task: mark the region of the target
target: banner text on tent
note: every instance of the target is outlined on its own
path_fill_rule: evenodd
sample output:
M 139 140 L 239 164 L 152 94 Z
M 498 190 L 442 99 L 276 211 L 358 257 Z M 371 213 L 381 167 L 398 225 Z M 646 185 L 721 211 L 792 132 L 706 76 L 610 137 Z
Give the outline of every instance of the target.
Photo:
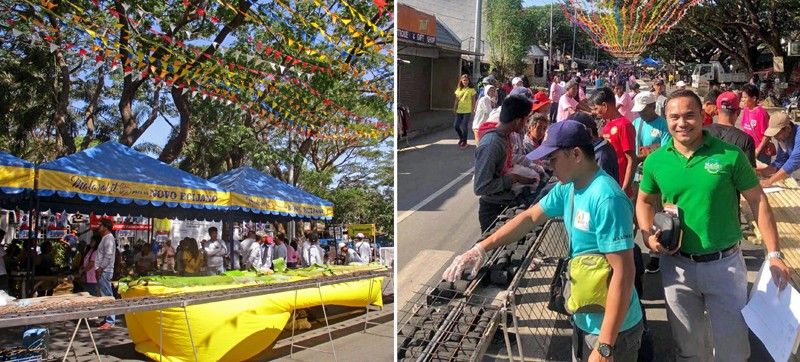
M 61 191 L 76 192 L 87 194 L 158 201 L 226 206 L 230 195 L 224 192 L 176 187 L 124 181 L 97 177 L 76 175 L 50 170 L 40 170 L 39 178 L 40 188 Z

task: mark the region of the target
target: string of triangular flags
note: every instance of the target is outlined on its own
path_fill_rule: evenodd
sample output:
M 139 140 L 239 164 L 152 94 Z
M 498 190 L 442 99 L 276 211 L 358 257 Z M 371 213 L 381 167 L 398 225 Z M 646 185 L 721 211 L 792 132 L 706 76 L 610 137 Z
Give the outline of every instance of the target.
M 378 44 L 375 38 L 370 37 L 366 32 L 356 27 L 353 23 L 352 19 L 341 17 L 333 13 L 325 6 L 316 0 L 313 1 L 314 5 L 324 10 L 329 19 L 345 28 L 354 40 L 361 38 L 363 43 L 358 48 L 354 44 L 350 45 L 346 44 L 343 38 L 334 39 L 335 35 L 330 35 L 325 27 L 315 21 L 307 21 L 304 16 L 296 14 L 295 10 L 283 0 L 274 0 L 285 10 L 304 25 L 317 29 L 321 36 L 333 44 L 336 44 L 343 52 L 348 54 L 356 48 L 358 52 L 362 52 L 364 48 L 372 48 L 376 56 L 381 60 L 388 63 L 393 61 L 391 53 L 381 56 L 380 54 L 384 47 Z M 379 37 L 385 37 L 385 32 L 370 22 L 373 31 L 379 34 Z M 388 43 L 391 43 L 391 39 L 388 39 Z M 358 55 L 358 53 L 352 55 Z
M 221 89 L 212 85 L 210 90 L 199 90 L 195 87 L 179 83 L 178 82 L 177 87 L 184 89 L 184 93 L 191 90 L 194 97 L 199 93 L 204 99 L 209 96 L 214 100 L 227 99 L 227 103 L 237 102 L 239 97 L 244 97 L 240 92 L 232 92 L 230 88 L 225 89 Z M 148 71 L 154 73 L 158 73 L 161 60 L 157 60 L 155 64 L 148 59 L 146 55 L 140 53 L 135 56 L 140 64 L 136 65 L 136 70 L 139 71 L 138 78 L 140 79 L 148 76 Z M 98 61 L 106 59 L 109 54 L 114 49 L 105 49 L 102 53 L 99 45 L 108 43 L 107 39 L 97 40 L 97 33 L 88 29 L 87 34 L 95 37 L 95 43 L 92 47 L 92 51 L 99 52 L 95 59 Z M 153 81 L 158 82 L 165 80 L 168 85 L 175 85 L 175 79 L 167 77 L 170 70 L 161 68 L 158 75 L 153 74 Z M 273 101 L 270 108 L 266 104 L 262 104 L 262 112 L 258 112 L 263 116 L 263 110 L 266 109 L 275 114 L 279 114 L 276 102 Z M 262 92 L 265 90 L 275 92 L 279 91 L 272 85 L 262 85 L 258 91 Z M 124 70 L 128 74 L 133 71 L 131 64 L 125 64 Z M 86 56 L 88 51 L 82 48 L 76 50 L 80 56 Z M 115 64 L 121 56 L 118 54 L 112 59 L 112 68 L 115 68 Z M 209 78 L 210 73 L 205 73 L 198 83 L 201 83 Z M 316 128 L 314 124 L 310 125 L 298 125 L 297 127 L 307 127 Z M 377 129 L 389 129 L 384 125 L 378 125 Z M 337 128 L 334 133 L 341 134 L 342 128 Z M 73 17 L 72 20 L 80 21 L 82 17 Z M 295 122 L 289 120 L 289 125 L 293 127 Z M 301 106 L 293 103 L 296 110 Z M 297 85 L 298 81 L 295 79 L 293 84 Z M 128 59 L 134 58 L 130 53 Z M 254 106 L 252 101 L 247 105 Z M 170 59 L 161 59 L 166 62 Z M 229 72 L 229 74 L 235 74 L 235 72 Z M 198 80 L 196 76 L 191 78 Z M 169 66 L 174 67 L 177 63 Z M 55 44 L 51 44 L 51 50 L 54 45 Z M 181 77 L 187 74 L 180 74 Z M 252 99 L 256 97 L 251 95 Z M 288 100 L 291 106 L 291 100 Z

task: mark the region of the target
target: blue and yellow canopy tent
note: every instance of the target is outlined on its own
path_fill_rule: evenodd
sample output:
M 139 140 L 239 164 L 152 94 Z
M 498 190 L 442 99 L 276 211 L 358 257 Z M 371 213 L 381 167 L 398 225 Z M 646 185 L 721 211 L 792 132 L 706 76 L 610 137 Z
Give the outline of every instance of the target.
M 279 218 L 322 220 L 330 220 L 333 216 L 333 207 L 332 203 L 256 170 L 250 167 L 244 166 L 213 177 L 209 180 L 218 185 L 230 193 L 230 212 L 239 216 L 251 217 L 255 214 Z
M 13 204 L 29 197 L 35 185 L 35 173 L 34 164 L 12 155 L 4 152 L 0 152 L 0 205 Z
M 162 162 L 115 141 L 109 141 L 95 147 L 39 165 L 37 172 L 38 182 L 36 192 L 40 208 L 112 214 L 133 214 L 151 217 L 175 217 L 219 220 L 228 209 L 229 193 L 213 183 Z
M 284 221 L 301 219 L 312 220 L 331 220 L 333 215 L 333 203 L 249 167 L 241 167 L 206 180 L 176 168 L 114 141 L 109 141 L 94 147 L 37 166 L 5 152 L 0 152 L 0 199 L 18 201 L 35 194 L 39 209 L 48 209 L 111 214 L 135 214 L 149 217 L 186 218 L 225 220 L 243 219 Z

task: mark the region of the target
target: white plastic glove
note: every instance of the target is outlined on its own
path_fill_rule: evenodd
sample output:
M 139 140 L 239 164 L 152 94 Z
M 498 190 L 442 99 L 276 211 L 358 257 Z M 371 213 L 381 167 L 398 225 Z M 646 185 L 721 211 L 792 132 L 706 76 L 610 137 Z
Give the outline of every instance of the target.
M 486 258 L 486 253 L 479 244 L 475 244 L 471 249 L 455 258 L 452 263 L 445 271 L 442 276 L 444 280 L 451 283 L 459 280 L 462 274 L 465 270 L 469 271 L 469 280 L 474 279 L 477 275 L 478 271 L 483 264 Z

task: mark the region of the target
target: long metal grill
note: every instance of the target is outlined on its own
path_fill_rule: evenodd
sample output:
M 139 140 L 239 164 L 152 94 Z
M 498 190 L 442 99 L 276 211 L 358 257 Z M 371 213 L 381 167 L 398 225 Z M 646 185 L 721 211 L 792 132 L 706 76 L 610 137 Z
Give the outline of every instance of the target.
M 528 266 L 520 275 L 520 281 L 513 293 L 515 308 L 514 312 L 519 322 L 516 328 L 511 328 L 517 338 L 523 356 L 527 360 L 570 361 L 572 328 L 567 317 L 547 309 L 549 298 L 550 282 L 554 276 L 558 259 L 569 255 L 568 239 L 562 219 L 555 219 L 545 225 L 532 251 Z
M 399 313 L 398 348 L 398 361 L 475 361 L 481 359 L 491 343 L 495 333 L 502 326 L 508 352 L 538 360 L 570 360 L 571 327 L 567 318 L 547 309 L 550 282 L 554 274 L 558 259 L 568 255 L 568 240 L 562 220 L 556 219 L 534 230 L 518 241 L 492 252 L 475 280 L 450 283 L 440 282 L 413 296 Z M 508 220 L 523 211 L 525 207 L 514 207 L 505 211 L 485 236 L 495 231 Z M 511 338 L 519 345 L 511 352 Z M 511 319 L 515 319 L 514 327 L 509 326 Z
M 248 297 L 293 290 L 374 278 L 391 276 L 391 270 L 381 270 L 361 271 L 338 275 L 278 284 L 250 286 L 203 292 L 184 293 L 171 296 L 122 299 L 115 300 L 111 303 L 101 303 L 93 305 L 82 305 L 78 307 L 71 305 L 61 305 L 55 308 L 47 309 L 38 308 L 34 305 L 23 312 L 4 313 L 0 307 L 0 328 L 34 324 L 39 324 L 93 317 L 179 307 Z

